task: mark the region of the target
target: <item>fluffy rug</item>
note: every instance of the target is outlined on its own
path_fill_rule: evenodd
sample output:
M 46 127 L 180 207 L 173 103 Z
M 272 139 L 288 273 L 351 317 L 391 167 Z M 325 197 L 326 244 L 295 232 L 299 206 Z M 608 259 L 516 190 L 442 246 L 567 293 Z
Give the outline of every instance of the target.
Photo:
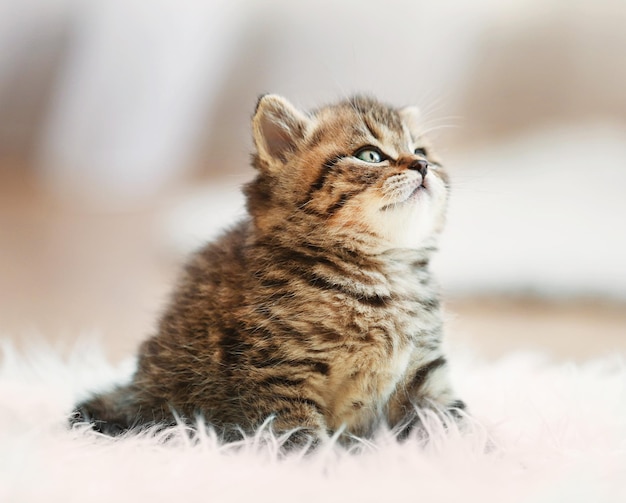
M 209 432 L 201 432 L 193 439 L 179 432 L 169 435 L 167 442 L 159 434 L 110 439 L 83 428 L 67 429 L 66 417 L 73 403 L 89 390 L 105 386 L 132 373 L 132 361 L 113 367 L 96 346 L 77 348 L 65 359 L 47 347 L 20 353 L 5 345 L 0 366 L 0 502 L 61 501 L 65 502 L 160 501 L 261 502 L 386 501 L 575 502 L 626 502 L 626 368 L 621 358 L 609 358 L 580 365 L 553 363 L 537 355 L 515 355 L 497 362 L 485 363 L 461 354 L 453 358 L 454 380 L 474 415 L 467 432 L 444 428 L 435 417 L 425 420 L 431 436 L 427 444 L 415 438 L 401 444 L 384 434 L 352 451 L 329 445 L 309 455 L 279 455 L 274 440 L 251 438 L 239 445 L 222 446 Z

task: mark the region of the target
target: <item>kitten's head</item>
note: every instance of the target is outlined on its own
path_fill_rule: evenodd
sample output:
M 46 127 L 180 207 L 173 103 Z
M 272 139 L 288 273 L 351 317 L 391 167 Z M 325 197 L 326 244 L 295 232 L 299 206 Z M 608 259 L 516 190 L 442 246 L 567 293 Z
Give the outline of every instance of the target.
M 413 107 L 395 109 L 371 98 L 359 96 L 307 113 L 300 111 L 277 94 L 260 97 L 252 123 L 256 152 L 252 161 L 260 174 L 246 189 L 249 210 L 259 230 L 283 229 L 295 239 L 304 235 L 316 244 L 349 243 L 352 247 L 380 253 L 393 248 L 419 248 L 429 245 L 443 225 L 448 191 L 446 174 L 422 134 L 419 112 Z

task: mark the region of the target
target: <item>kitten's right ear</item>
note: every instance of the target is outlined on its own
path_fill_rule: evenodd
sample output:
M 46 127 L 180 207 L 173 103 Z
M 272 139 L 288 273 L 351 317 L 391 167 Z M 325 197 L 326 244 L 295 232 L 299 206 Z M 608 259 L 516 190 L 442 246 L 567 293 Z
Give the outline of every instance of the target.
M 269 94 L 260 96 L 252 122 L 254 141 L 260 158 L 270 169 L 278 164 L 282 165 L 286 162 L 289 156 L 296 148 L 297 142 L 303 139 L 310 124 L 310 119 L 285 99 L 278 95 Z

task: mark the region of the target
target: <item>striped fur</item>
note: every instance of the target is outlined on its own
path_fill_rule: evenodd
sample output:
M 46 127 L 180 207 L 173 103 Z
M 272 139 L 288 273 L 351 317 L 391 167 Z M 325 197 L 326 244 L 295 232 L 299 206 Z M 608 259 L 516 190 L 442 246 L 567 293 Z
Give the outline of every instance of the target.
M 252 122 L 256 151 L 253 160 L 258 176 L 245 187 L 250 217 L 198 252 L 186 267 L 155 335 L 141 345 L 138 369 L 132 382 L 79 404 L 74 420 L 91 420 L 96 428 L 112 433 L 147 424 L 171 424 L 175 415 L 192 420 L 200 414 L 229 440 L 239 431 L 251 432 L 272 415 L 274 429 L 281 432 L 299 429 L 299 439 L 323 439 L 342 427 L 349 434 L 368 435 L 382 422 L 392 426 L 415 423 L 415 406 L 458 409 L 463 407 L 448 384 L 446 360 L 441 350 L 442 319 L 437 291 L 430 278 L 429 261 L 444 222 L 448 177 L 422 136 L 415 108 L 397 109 L 360 96 L 305 114 L 280 97 L 272 95 L 261 97 Z M 370 163 L 356 157 L 361 148 L 367 147 L 380 153 L 382 162 Z

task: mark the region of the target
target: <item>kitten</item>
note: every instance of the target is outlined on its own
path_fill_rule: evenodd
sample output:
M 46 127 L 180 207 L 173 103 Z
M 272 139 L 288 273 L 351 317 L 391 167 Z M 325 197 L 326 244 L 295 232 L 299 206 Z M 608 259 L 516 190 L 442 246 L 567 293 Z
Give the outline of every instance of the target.
M 367 436 L 382 424 L 401 429 L 405 436 L 418 421 L 416 407 L 457 412 L 465 407 L 449 385 L 447 363 L 441 349 L 442 317 L 438 296 L 429 271 L 429 261 L 444 222 L 449 178 L 421 134 L 419 114 L 414 107 L 396 109 L 361 95 L 305 114 L 278 95 L 261 96 L 252 123 L 256 152 L 252 158 L 258 176 L 244 188 L 250 217 L 198 252 L 187 266 L 154 336 L 142 343 L 137 370 L 131 382 L 79 404 L 72 421 L 90 421 L 95 429 L 112 434 L 147 425 L 173 424 L 176 416 L 192 422 L 200 415 L 229 441 L 237 437 L 237 432 L 252 433 L 270 416 L 274 432 L 290 434 L 292 443 L 324 440 L 342 428 L 345 434 Z

